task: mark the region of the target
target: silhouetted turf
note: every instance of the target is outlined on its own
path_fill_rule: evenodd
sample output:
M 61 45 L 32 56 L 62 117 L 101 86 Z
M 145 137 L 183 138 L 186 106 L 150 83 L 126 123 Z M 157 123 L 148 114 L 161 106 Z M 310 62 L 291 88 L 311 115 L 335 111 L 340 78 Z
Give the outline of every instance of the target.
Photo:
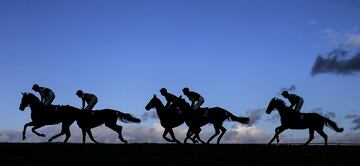
M 316 165 L 320 166 L 325 165 L 339 165 L 343 166 L 356 165 L 360 165 L 360 146 L 313 146 L 285 145 L 276 146 L 227 144 L 217 145 L 199 145 L 151 144 L 103 144 L 99 145 L 91 144 L 19 144 L 2 143 L 0 146 L 0 165 L 6 166 L 13 165 L 31 165 L 35 166 L 44 165 L 48 166 L 57 165 L 97 165 L 102 166 L 119 165 L 126 166 L 141 165 L 154 166 L 165 165 L 169 166 L 176 165 L 182 165 L 186 166 L 197 165 L 216 165 L 220 166 L 231 165 L 247 166 L 256 165 L 284 165 L 295 166 L 299 165 L 303 166 Z

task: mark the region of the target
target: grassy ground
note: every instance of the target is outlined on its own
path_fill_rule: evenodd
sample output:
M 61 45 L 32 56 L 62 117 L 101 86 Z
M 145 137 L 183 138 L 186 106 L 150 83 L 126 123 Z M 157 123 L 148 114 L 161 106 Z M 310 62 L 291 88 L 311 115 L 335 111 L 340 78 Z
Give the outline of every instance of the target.
M 233 165 L 245 166 L 258 165 L 277 165 L 275 166 L 286 165 L 295 166 L 299 165 L 303 166 L 316 165 L 322 166 L 329 165 L 339 165 L 343 166 L 354 165 L 359 165 L 360 161 L 360 146 L 317 146 L 281 145 L 277 146 L 255 145 L 221 144 L 223 145 L 194 145 L 156 144 L 103 144 L 99 145 L 91 144 L 19 144 L 2 143 L 0 146 L 0 165 L 8 166 L 11 165 L 31 165 L 35 166 L 44 165 L 50 166 L 55 165 L 97 165 L 101 166 L 120 165 L 142 165 L 155 166 L 164 165 L 171 166 L 183 165 L 187 166 L 194 165 L 216 165 L 220 166 Z

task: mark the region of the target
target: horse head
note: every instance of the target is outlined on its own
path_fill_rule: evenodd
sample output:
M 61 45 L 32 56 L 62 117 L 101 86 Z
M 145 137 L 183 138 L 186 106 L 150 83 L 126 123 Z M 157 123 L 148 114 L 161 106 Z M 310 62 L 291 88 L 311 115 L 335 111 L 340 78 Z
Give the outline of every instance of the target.
M 148 111 L 153 108 L 156 108 L 162 105 L 161 100 L 160 102 L 160 98 L 159 100 L 156 95 L 153 95 L 153 97 L 145 107 L 146 110 Z
M 40 101 L 36 96 L 31 93 L 23 93 L 22 91 L 22 97 L 21 102 L 19 108 L 20 111 L 24 111 L 26 107 L 27 107 L 33 104 L 40 103 Z
M 27 97 L 27 94 L 22 92 L 21 95 L 22 93 L 22 97 L 21 102 L 19 108 L 20 111 L 24 111 L 25 109 L 29 104 Z
M 276 101 L 279 100 L 275 97 L 273 98 L 272 98 L 268 105 L 267 110 L 266 108 L 266 113 L 269 114 L 276 108 Z

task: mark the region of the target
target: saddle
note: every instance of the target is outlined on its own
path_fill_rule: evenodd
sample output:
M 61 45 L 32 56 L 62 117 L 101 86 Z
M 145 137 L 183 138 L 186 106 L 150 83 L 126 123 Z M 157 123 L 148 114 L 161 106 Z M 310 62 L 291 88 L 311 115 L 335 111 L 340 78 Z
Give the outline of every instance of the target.
M 303 120 L 303 116 L 304 116 L 302 113 L 298 112 L 297 111 L 293 109 L 289 109 L 288 112 L 288 116 L 287 114 L 288 118 L 292 119 L 296 121 L 302 121 Z
M 201 116 L 206 117 L 208 116 L 209 108 L 210 107 L 204 107 L 202 108 L 198 108 L 198 110 L 194 110 L 200 112 L 201 114 Z

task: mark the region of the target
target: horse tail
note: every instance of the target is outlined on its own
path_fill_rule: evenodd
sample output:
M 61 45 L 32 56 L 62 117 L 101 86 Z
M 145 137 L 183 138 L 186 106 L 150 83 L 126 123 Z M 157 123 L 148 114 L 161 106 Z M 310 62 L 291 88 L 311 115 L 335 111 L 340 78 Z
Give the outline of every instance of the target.
M 339 128 L 335 122 L 330 120 L 330 119 L 324 117 L 324 119 L 325 125 L 329 127 L 337 132 L 342 132 L 345 130 L 343 128 Z
M 236 116 L 231 113 L 227 111 L 226 112 L 226 113 L 228 120 L 235 121 L 245 124 L 248 124 L 250 119 L 248 118 L 250 117 L 240 117 Z
M 123 113 L 119 111 L 117 111 L 118 118 L 123 122 L 127 123 L 128 122 L 140 123 L 141 121 L 141 120 L 135 117 L 130 114 L 126 113 Z

